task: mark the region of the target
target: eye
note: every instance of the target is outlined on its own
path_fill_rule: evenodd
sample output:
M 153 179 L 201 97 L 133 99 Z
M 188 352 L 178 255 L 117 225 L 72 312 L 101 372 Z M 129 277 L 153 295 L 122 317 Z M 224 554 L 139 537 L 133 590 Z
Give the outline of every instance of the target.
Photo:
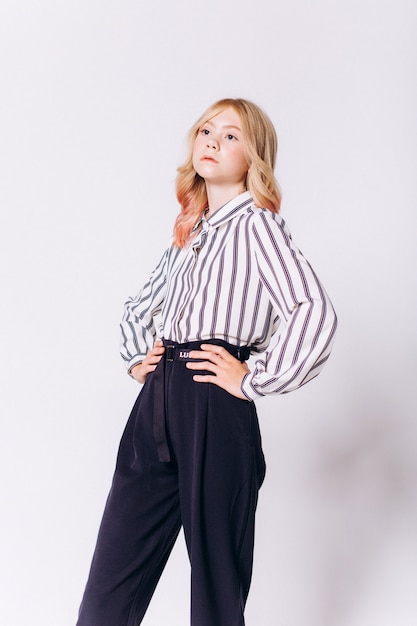
M 237 140 L 237 139 L 234 135 L 230 134 L 229 134 L 225 136 L 227 137 L 226 138 L 231 141 L 233 140 Z
M 203 135 L 209 135 L 210 131 L 208 129 L 204 128 L 200 130 L 200 133 Z

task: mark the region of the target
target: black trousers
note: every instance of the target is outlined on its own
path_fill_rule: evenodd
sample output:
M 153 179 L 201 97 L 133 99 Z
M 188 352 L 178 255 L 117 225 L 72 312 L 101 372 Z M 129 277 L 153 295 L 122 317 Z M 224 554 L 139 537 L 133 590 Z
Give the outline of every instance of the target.
M 167 349 L 155 372 L 149 375 L 134 406 L 121 440 L 113 482 L 107 501 L 88 580 L 80 610 L 77 626 L 136 626 L 140 624 L 181 527 L 183 526 L 191 567 L 191 626 L 244 626 L 243 615 L 252 573 L 255 514 L 258 492 L 266 472 L 257 417 L 254 403 L 236 398 L 213 384 L 197 383 L 192 380 L 194 372 L 186 368 L 189 350 L 198 349 L 201 342 L 182 344 L 165 342 Z M 226 342 L 212 340 L 238 355 L 237 349 Z

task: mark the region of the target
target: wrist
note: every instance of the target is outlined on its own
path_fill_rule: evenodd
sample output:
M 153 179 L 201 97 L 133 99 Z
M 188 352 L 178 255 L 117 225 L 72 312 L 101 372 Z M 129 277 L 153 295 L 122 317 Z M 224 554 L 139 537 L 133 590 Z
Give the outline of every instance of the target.
M 133 371 L 137 366 L 141 365 L 143 361 L 138 361 L 130 367 L 129 366 L 128 373 L 130 377 L 134 378 Z

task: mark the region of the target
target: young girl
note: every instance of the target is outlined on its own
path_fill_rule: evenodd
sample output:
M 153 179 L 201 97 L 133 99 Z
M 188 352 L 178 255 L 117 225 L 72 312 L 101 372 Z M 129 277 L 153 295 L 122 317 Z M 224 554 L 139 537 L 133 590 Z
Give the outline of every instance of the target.
M 264 395 L 285 393 L 296 389 L 318 375 L 329 355 L 336 327 L 335 311 L 314 271 L 293 242 L 287 226 L 279 215 L 280 193 L 273 173 L 278 142 L 270 119 L 253 103 L 239 99 L 224 99 L 211 106 L 191 129 L 188 161 L 178 170 L 177 195 L 181 210 L 175 224 L 173 241 L 137 297 L 127 302 L 122 323 L 121 353 L 131 376 L 143 385 L 122 437 L 116 467 L 79 616 L 78 626 L 139 626 L 182 525 L 191 565 L 191 626 L 243 626 L 245 605 L 251 580 L 255 514 L 258 492 L 266 472 L 254 400 Z M 251 353 L 256 356 L 251 370 L 245 362 Z

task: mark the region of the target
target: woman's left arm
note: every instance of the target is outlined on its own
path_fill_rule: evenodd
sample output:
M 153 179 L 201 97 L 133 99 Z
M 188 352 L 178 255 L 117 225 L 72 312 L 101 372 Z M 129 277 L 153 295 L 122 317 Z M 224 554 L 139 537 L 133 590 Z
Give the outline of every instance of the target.
M 253 224 L 253 233 L 259 274 L 263 283 L 269 294 L 273 308 L 279 320 L 278 327 L 267 349 L 257 361 L 254 370 L 243 379 L 242 391 L 249 400 L 271 393 L 286 393 L 298 388 L 318 375 L 330 355 L 337 324 L 337 318 L 331 302 L 323 286 L 309 263 L 294 243 L 287 226 L 281 217 L 264 210 Z
M 285 393 L 296 389 L 318 375 L 330 354 L 337 323 L 335 311 L 325 290 L 308 262 L 293 242 L 289 231 L 283 219 L 268 211 L 262 211 L 254 221 L 252 233 L 258 272 L 264 287 L 268 292 L 273 308 L 279 322 L 278 327 L 266 351 L 257 359 L 254 370 L 250 371 L 246 363 L 241 363 L 223 348 L 210 344 L 201 345 L 201 351 L 194 351 L 192 357 L 204 359 L 203 363 L 191 362 L 186 365 L 193 370 L 206 370 L 211 374 L 193 376 L 195 381 L 216 384 L 237 397 L 252 400 L 271 393 Z

